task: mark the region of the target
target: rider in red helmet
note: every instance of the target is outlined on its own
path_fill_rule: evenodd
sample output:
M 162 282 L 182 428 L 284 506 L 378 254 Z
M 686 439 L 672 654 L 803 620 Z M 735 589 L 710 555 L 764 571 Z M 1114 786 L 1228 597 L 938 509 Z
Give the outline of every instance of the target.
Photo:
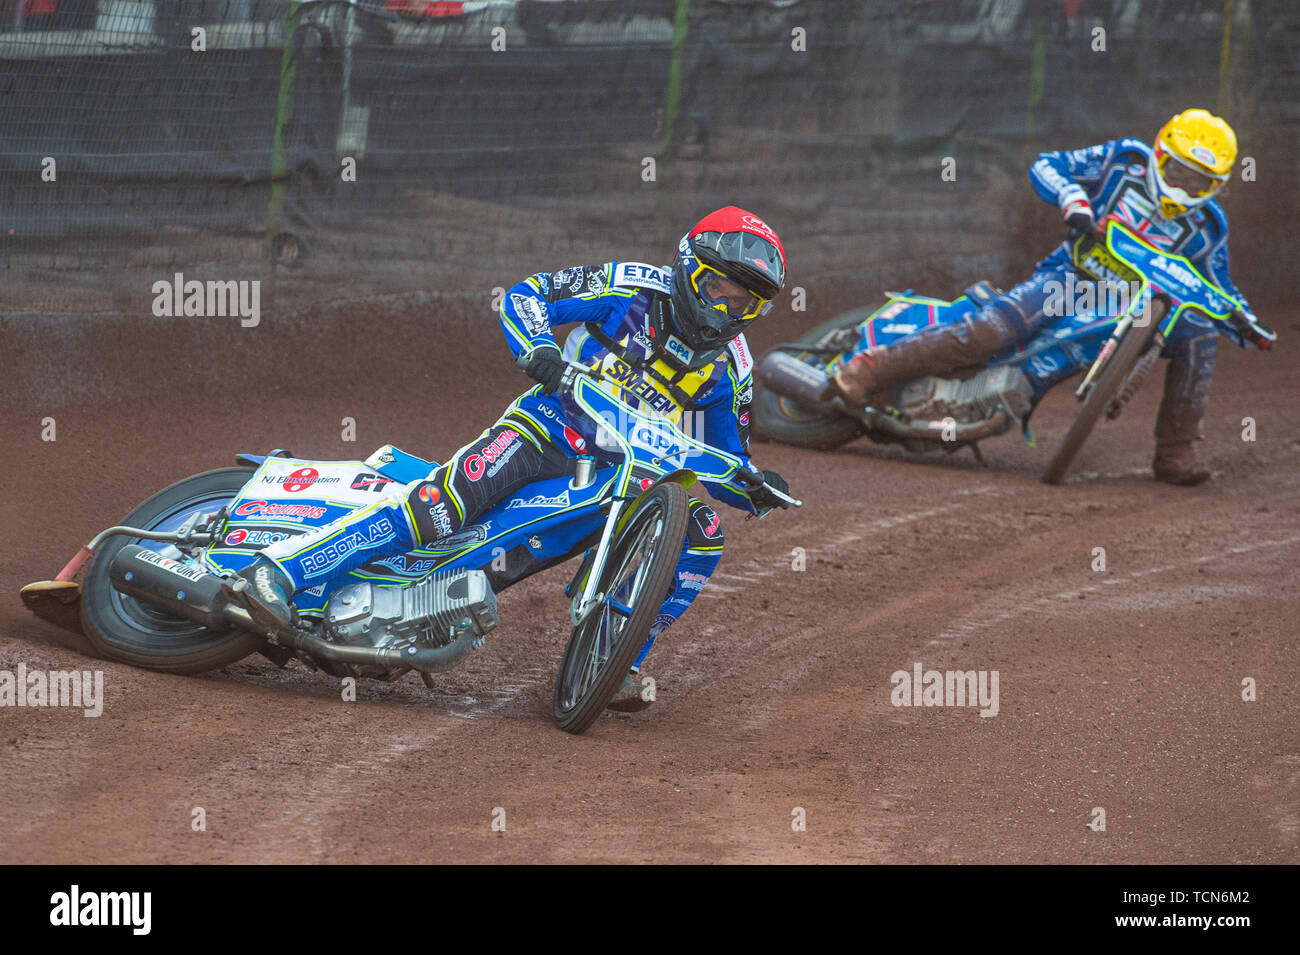
M 670 419 L 689 433 L 748 462 L 749 409 L 752 398 L 752 356 L 743 334 L 753 321 L 769 311 L 787 276 L 781 239 L 762 219 L 742 209 L 727 206 L 706 216 L 681 238 L 673 265 L 616 262 L 538 273 L 514 285 L 505 295 L 499 317 L 512 353 L 527 360 L 526 373 L 539 384 L 515 400 L 489 429 L 422 480 L 408 484 L 401 497 L 358 511 L 318 530 L 270 545 L 226 593 L 269 630 L 293 625 L 292 594 L 382 555 L 404 553 L 461 531 L 491 507 L 533 482 L 572 473 L 574 457 L 600 453 L 597 438 L 587 417 L 568 418 L 557 390 L 569 360 L 610 371 L 624 402 Z M 675 588 L 664 601 L 647 642 L 611 706 L 625 711 L 646 707 L 638 670 L 655 639 L 687 609 L 716 567 L 724 544 L 720 518 L 712 506 L 695 498 L 680 557 Z M 706 484 L 712 496 L 744 511 L 786 504 L 765 488 L 745 494 L 720 485 Z M 788 485 L 774 471 L 763 471 L 767 485 L 784 492 Z M 554 329 L 576 323 L 561 351 Z

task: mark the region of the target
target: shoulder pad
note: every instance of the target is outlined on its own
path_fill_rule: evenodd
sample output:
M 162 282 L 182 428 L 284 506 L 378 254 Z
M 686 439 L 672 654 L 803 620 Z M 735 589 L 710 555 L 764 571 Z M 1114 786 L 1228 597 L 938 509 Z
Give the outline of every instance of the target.
M 627 262 L 615 263 L 612 286 L 649 288 L 657 291 L 666 293 L 671 290 L 671 272 L 664 268 L 641 263 Z

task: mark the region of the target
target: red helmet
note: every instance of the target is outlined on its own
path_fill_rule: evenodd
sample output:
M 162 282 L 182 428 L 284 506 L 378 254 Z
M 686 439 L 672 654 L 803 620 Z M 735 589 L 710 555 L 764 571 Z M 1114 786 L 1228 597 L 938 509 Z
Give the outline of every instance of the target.
M 742 209 L 730 206 L 715 211 L 698 222 L 679 242 L 671 298 L 673 324 L 688 344 L 697 349 L 718 349 L 741 333 L 749 322 L 770 310 L 772 301 L 784 285 L 786 275 L 784 250 L 778 235 L 760 218 Z

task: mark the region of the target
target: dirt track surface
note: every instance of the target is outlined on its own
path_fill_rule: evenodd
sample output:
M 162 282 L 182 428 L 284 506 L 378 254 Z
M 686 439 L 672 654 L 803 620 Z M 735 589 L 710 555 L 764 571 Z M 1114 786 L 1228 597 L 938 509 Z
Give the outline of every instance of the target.
M 755 460 L 784 473 L 807 507 L 758 522 L 723 516 L 729 546 L 710 588 L 649 658 L 659 702 L 643 715 L 608 715 L 579 738 L 550 725 L 550 690 L 567 630 L 561 568 L 504 593 L 501 629 L 431 694 L 412 673 L 394 685 L 360 682 L 358 702 L 342 702 L 338 681 L 295 664 L 281 671 L 257 655 L 206 677 L 169 677 L 91 658 L 74 637 L 27 615 L 16 597 L 20 584 L 55 573 L 83 542 L 163 484 L 229 462 L 233 451 L 289 446 L 300 456 L 358 458 L 386 440 L 440 457 L 476 434 L 524 384 L 509 368 L 487 382 L 458 379 L 464 353 L 491 346 L 484 335 L 439 356 L 414 391 L 402 369 L 383 371 L 374 354 L 307 343 L 293 354 L 291 379 L 232 397 L 221 361 L 196 372 L 204 386 L 182 398 L 164 380 L 169 362 L 214 353 L 186 342 L 143 349 L 128 330 L 101 341 L 110 378 L 156 363 L 148 386 L 98 407 L 73 392 L 57 409 L 58 441 L 39 441 L 42 405 L 6 410 L 5 501 L 0 506 L 0 668 L 103 669 L 107 701 L 99 719 L 62 709 L 0 708 L 0 862 L 1271 862 L 1300 862 L 1300 672 L 1296 621 L 1300 619 L 1300 430 L 1294 414 L 1296 322 L 1278 321 L 1284 348 L 1271 357 L 1222 348 L 1203 448 L 1217 479 L 1195 490 L 1155 485 L 1148 472 L 1157 382 L 1084 450 L 1077 479 L 1060 489 L 1041 486 L 1035 475 L 1071 417 L 1071 398 L 1061 389 L 1037 412 L 1037 450 L 1010 435 L 986 444 L 987 469 L 968 457 L 912 457 L 859 443 L 833 454 L 756 444 Z M 891 673 L 923 668 L 999 671 L 1000 713 L 983 719 L 975 709 L 891 706 Z M 339 385 L 347 360 L 373 369 L 354 385 Z M 341 416 L 358 419 L 357 444 L 338 441 Z M 1258 441 L 1241 441 L 1242 417 L 1256 418 Z M 1106 831 L 1086 829 L 1095 806 L 1106 809 Z M 1241 701 L 1245 677 L 1258 682 L 1258 701 Z M 193 808 L 206 810 L 207 832 L 191 831 Z M 1107 571 L 1092 571 L 1095 547 L 1105 547 Z M 806 810 L 807 831 L 791 830 L 795 807 Z M 495 808 L 505 808 L 506 832 L 491 831 Z M 805 548 L 806 571 L 792 570 L 793 549 Z

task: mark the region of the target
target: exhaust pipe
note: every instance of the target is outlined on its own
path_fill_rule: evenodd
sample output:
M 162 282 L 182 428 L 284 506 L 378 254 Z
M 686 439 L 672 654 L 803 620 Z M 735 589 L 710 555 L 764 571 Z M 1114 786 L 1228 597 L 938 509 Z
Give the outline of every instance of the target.
M 225 631 L 231 626 L 226 617 L 227 601 L 221 592 L 221 579 L 203 569 L 182 563 L 140 546 L 132 544 L 124 547 L 113 557 L 109 570 L 110 583 L 118 592 L 134 597 L 173 614 L 219 632 Z
M 760 383 L 771 391 L 805 405 L 816 407 L 829 403 L 835 396 L 835 392 L 825 371 L 818 367 L 808 364 L 785 352 L 773 350 L 767 353 L 759 362 L 756 371 Z
M 243 608 L 230 605 L 223 593 L 220 578 L 200 568 L 184 564 L 137 545 L 127 545 L 114 556 L 109 571 L 111 585 L 121 593 L 137 598 L 163 610 L 218 632 L 235 627 L 257 631 Z M 438 647 L 377 648 L 337 644 L 298 630 L 278 634 L 274 642 L 319 658 L 356 665 L 403 666 L 422 672 L 436 672 L 453 666 L 475 647 L 479 635 L 471 628 L 464 628 L 449 645 Z
M 471 629 L 465 629 L 448 645 L 435 648 L 413 646 L 376 648 L 331 643 L 319 637 L 299 631 L 279 634 L 277 639 L 282 644 L 304 652 L 313 657 L 354 665 L 403 666 L 422 672 L 435 672 L 452 667 L 475 647 L 478 638 Z

